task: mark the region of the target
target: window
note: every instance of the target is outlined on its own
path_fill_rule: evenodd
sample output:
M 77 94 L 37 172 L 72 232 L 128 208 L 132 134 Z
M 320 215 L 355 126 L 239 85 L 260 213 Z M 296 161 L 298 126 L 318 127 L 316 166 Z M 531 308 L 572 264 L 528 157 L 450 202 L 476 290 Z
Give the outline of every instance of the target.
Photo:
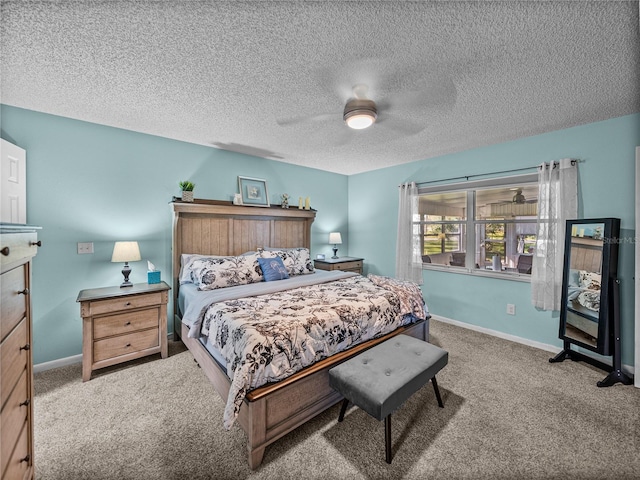
M 459 271 L 488 272 L 516 275 L 530 275 L 533 254 L 536 242 L 537 201 L 538 191 L 536 174 L 451 185 L 421 188 L 419 203 L 419 226 L 423 263 L 454 268 Z

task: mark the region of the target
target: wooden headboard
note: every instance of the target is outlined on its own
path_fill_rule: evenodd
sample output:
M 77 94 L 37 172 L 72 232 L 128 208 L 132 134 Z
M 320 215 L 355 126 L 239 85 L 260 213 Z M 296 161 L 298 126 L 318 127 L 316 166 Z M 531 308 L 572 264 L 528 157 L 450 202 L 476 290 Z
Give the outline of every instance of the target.
M 239 255 L 248 251 L 254 251 L 259 247 L 303 247 L 310 248 L 311 236 L 311 227 L 317 211 L 294 208 L 241 206 L 234 205 L 230 202 L 207 200 L 197 200 L 193 203 L 181 202 L 172 202 L 173 216 L 172 259 L 172 278 L 174 305 L 174 312 L 178 313 L 177 302 L 179 286 L 180 259 L 182 254 L 225 255 Z M 175 336 L 180 334 L 174 328 Z
M 602 267 L 602 257 L 603 241 L 585 237 L 575 237 L 571 236 L 571 245 L 570 268 L 578 270 L 585 270 L 591 272 L 601 273 Z

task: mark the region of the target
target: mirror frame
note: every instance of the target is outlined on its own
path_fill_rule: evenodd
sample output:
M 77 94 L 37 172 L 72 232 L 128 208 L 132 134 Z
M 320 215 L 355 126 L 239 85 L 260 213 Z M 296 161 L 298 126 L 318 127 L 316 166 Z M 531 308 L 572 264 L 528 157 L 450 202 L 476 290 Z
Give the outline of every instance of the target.
M 613 325 L 614 315 L 613 282 L 617 280 L 618 258 L 618 246 L 620 230 L 620 218 L 594 218 L 592 219 L 581 219 L 567 220 L 566 224 L 562 294 L 560 317 L 559 337 L 565 341 L 603 355 L 610 355 L 613 348 Z M 575 225 L 583 225 L 586 224 L 604 224 L 602 252 L 600 305 L 598 316 L 598 336 L 595 347 L 572 337 L 566 335 L 568 304 L 568 293 L 571 259 L 572 230 Z

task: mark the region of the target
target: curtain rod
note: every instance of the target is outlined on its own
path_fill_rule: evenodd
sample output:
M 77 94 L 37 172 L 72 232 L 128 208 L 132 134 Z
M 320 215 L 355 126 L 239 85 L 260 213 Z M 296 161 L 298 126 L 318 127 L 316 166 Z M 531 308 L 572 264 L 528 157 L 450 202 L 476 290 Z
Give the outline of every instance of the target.
M 416 182 L 416 186 L 451 181 L 456 180 L 460 180 L 464 179 L 467 181 L 471 178 L 487 176 L 492 175 L 498 175 L 502 174 L 513 173 L 535 169 L 539 169 L 541 165 L 534 165 L 536 166 L 525 167 L 514 169 L 500 171 L 469 175 L 429 181 L 421 182 Z M 572 167 L 579 161 L 572 158 L 571 163 Z M 553 161 L 554 169 L 559 163 L 558 161 Z M 399 187 L 403 187 L 402 183 Z

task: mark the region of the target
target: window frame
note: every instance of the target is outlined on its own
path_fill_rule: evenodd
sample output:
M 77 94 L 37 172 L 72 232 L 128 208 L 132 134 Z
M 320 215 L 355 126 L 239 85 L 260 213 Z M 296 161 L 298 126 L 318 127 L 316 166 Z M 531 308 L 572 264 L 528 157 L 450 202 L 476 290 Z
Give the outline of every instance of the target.
M 482 268 L 475 268 L 475 257 L 477 225 L 502 223 L 506 225 L 520 223 L 537 223 L 536 219 L 530 219 L 517 221 L 494 220 L 496 219 L 480 220 L 476 219 L 476 192 L 480 190 L 538 183 L 538 173 L 526 174 L 491 178 L 479 180 L 453 183 L 445 183 L 434 185 L 424 185 L 418 188 L 418 196 L 440 193 L 466 192 L 466 219 L 462 220 L 442 223 L 450 223 L 463 224 L 466 231 L 465 248 L 468 253 L 471 245 L 473 255 L 465 255 L 465 266 L 442 265 L 423 262 L 422 267 L 427 270 L 445 271 L 460 274 L 497 278 L 514 281 L 531 282 L 531 274 L 508 271 L 498 272 Z M 424 225 L 436 223 L 424 221 L 421 216 L 419 221 L 413 223 L 420 225 L 420 245 L 424 252 Z

